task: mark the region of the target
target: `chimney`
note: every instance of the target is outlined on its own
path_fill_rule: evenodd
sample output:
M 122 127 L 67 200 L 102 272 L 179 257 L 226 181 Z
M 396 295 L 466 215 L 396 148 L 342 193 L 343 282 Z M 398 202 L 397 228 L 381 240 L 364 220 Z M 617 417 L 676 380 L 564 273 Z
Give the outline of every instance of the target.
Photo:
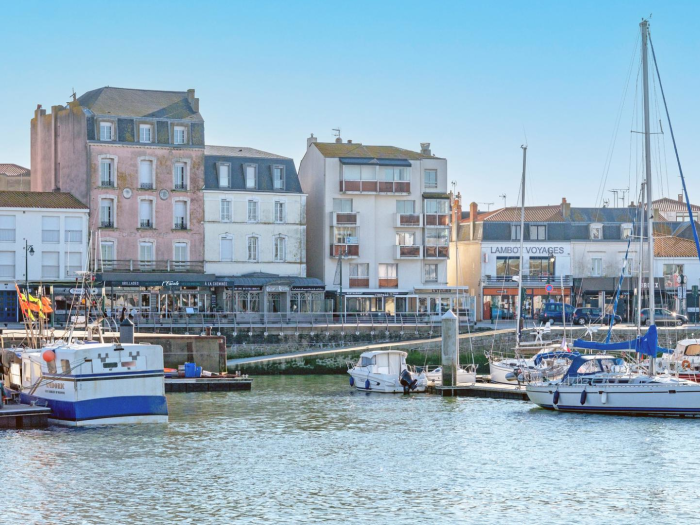
M 420 144 L 421 148 L 421 154 L 428 156 L 431 156 L 430 143 L 422 143 Z
M 347 142 L 348 144 L 352 144 L 352 140 L 348 140 Z
M 195 112 L 199 112 L 199 99 L 195 97 L 195 89 L 188 89 L 187 92 L 187 97 L 192 107 Z
M 478 204 L 475 202 L 471 202 L 469 207 L 470 211 L 469 213 L 470 215 L 469 219 L 470 221 L 470 240 L 474 240 L 475 232 L 475 226 L 477 218 L 478 212 Z
M 564 196 L 562 199 L 561 207 L 561 211 L 564 218 L 567 219 L 570 217 L 570 210 L 571 206 L 570 203 L 568 203 L 566 198 Z
M 678 194 L 678 200 L 681 204 L 682 203 L 684 202 L 683 198 L 683 194 L 681 193 L 682 194 Z
M 309 138 L 307 138 L 307 148 L 309 148 L 310 147 L 312 143 L 316 143 L 317 141 L 317 137 L 314 137 L 314 135 L 312 132 Z
M 335 139 L 335 143 L 338 144 L 342 144 L 342 142 L 343 142 L 341 137 L 338 137 Z

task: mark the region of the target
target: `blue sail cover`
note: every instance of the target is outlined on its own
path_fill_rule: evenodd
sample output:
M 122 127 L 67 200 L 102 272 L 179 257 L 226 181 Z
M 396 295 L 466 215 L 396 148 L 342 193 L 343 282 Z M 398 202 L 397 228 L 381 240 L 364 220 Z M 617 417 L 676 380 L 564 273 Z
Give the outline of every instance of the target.
M 669 353 L 673 353 L 673 351 L 658 346 L 658 334 L 656 325 L 651 325 L 645 334 L 632 340 L 613 343 L 603 343 L 578 339 L 574 341 L 574 346 L 577 348 L 597 350 L 601 351 L 624 350 L 633 350 L 638 353 L 649 356 L 656 357 L 658 352 Z

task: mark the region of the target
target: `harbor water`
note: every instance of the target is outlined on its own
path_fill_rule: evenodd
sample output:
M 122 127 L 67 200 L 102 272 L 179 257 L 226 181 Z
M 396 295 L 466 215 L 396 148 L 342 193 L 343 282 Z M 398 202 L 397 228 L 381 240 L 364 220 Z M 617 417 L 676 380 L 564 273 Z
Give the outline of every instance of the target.
M 699 420 L 671 420 L 550 413 L 526 402 L 471 398 L 443 398 L 433 395 L 382 395 L 352 391 L 345 376 L 280 376 L 257 378 L 250 393 L 169 394 L 170 423 L 166 425 L 120 426 L 82 429 L 52 428 L 45 430 L 7 431 L 0 433 L 3 497 L 2 523 L 488 523 L 671 523 L 696 520 L 700 438 Z

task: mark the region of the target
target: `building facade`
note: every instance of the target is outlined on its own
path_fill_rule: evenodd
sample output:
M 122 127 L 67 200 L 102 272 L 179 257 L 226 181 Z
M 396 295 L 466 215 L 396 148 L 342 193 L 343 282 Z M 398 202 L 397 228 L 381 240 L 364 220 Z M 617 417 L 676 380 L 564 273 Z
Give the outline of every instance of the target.
M 390 315 L 440 314 L 451 308 L 457 309 L 457 287 L 448 285 L 447 262 L 450 256 L 451 214 L 447 177 L 447 160 L 433 156 L 428 143 L 422 144 L 420 153 L 391 146 L 370 146 L 337 139 L 335 143 L 321 143 L 312 135 L 307 141 L 307 151 L 300 164 L 299 173 L 302 185 L 307 190 L 307 261 L 308 274 L 323 281 L 336 311 L 351 313 L 385 312 Z M 466 305 L 460 305 L 460 312 L 466 312 Z M 466 287 L 459 291 L 463 297 Z
M 88 249 L 88 207 L 68 193 L 52 193 L 0 191 L 0 322 L 12 322 L 21 321 L 17 300 L 15 283 L 19 283 L 23 290 L 27 281 L 33 294 L 37 287 L 43 287 L 43 293 L 52 297 L 57 314 L 64 314 L 72 301 L 71 289 L 75 288 L 77 273 L 86 269 Z

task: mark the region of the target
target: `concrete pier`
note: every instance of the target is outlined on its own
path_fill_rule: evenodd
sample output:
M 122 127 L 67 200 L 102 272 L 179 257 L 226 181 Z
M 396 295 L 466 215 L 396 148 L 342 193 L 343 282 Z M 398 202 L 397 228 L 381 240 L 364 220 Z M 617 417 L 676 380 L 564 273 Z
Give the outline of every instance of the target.
M 51 411 L 48 407 L 33 406 L 22 404 L 9 404 L 3 406 L 0 410 L 0 429 L 21 429 L 44 428 L 48 426 L 48 418 Z
M 487 383 L 477 383 L 469 385 L 445 386 L 436 387 L 436 392 L 444 397 L 475 397 L 499 399 L 507 399 L 527 401 L 529 400 L 524 386 Z
M 250 391 L 252 388 L 252 379 L 247 378 L 165 378 L 165 393 L 172 393 L 195 392 L 219 392 L 242 391 Z

